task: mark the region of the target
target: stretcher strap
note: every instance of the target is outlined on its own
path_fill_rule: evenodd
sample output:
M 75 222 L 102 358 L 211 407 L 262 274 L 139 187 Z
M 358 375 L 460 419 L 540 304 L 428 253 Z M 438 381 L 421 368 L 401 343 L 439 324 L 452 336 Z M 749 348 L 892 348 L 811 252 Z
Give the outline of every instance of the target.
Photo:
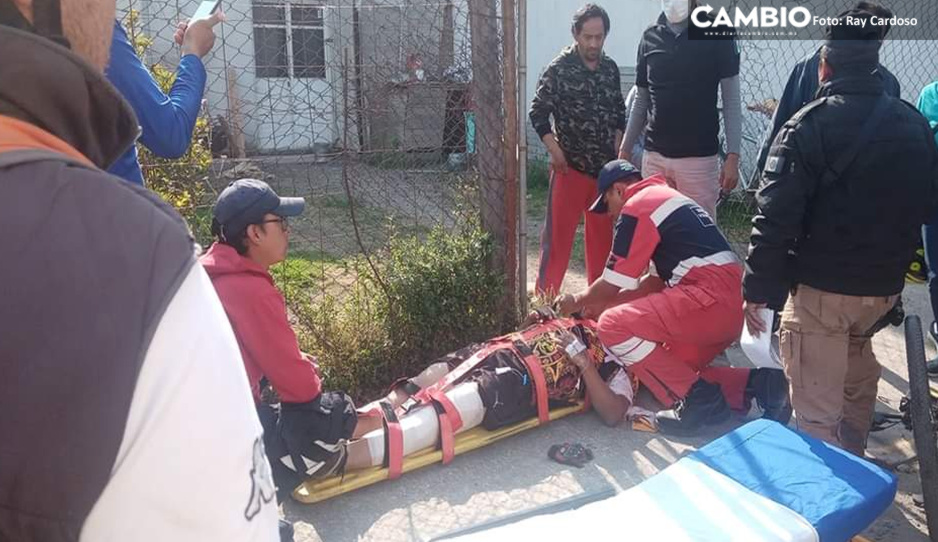
M 411 408 L 419 404 L 427 404 L 431 402 L 431 395 L 435 392 L 443 392 L 447 391 L 479 365 L 487 356 L 500 349 L 511 347 L 511 342 L 503 338 L 495 340 L 484 346 L 448 373 L 438 382 L 421 390 L 416 395 L 412 396 L 413 401 L 410 407 Z
M 564 331 L 568 330 L 567 325 L 573 325 L 575 321 L 568 318 L 559 318 L 540 323 L 527 328 L 516 334 L 516 338 L 520 337 L 525 343 L 529 343 L 535 337 L 542 335 L 547 331 Z
M 454 445 L 455 441 L 455 434 L 463 425 L 463 421 L 457 408 L 443 392 L 437 391 L 432 391 L 430 395 L 438 414 L 439 427 L 440 433 L 440 447 L 443 455 L 442 464 L 447 464 L 452 460 L 455 455 Z
M 454 442 L 455 444 L 455 430 L 451 424 L 450 418 L 443 412 L 439 412 L 438 415 L 440 435 L 440 446 L 442 453 L 442 463 L 445 465 L 450 463 L 455 455 Z
M 462 428 L 463 424 L 459 411 L 447 396 L 442 392 L 436 391 L 431 393 L 431 398 L 435 403 L 439 405 L 442 410 L 442 414 L 446 415 L 450 422 L 453 431 L 458 431 Z
M 396 479 L 402 474 L 403 454 L 403 436 L 399 421 L 393 409 L 389 403 L 383 401 L 378 404 L 384 421 L 385 431 L 385 463 L 388 470 L 388 479 Z
M 535 399 L 538 415 L 539 424 L 543 424 L 549 422 L 549 410 L 547 386 L 540 361 L 533 353 L 527 345 L 520 341 L 515 341 L 513 348 L 519 356 L 524 362 L 534 385 Z

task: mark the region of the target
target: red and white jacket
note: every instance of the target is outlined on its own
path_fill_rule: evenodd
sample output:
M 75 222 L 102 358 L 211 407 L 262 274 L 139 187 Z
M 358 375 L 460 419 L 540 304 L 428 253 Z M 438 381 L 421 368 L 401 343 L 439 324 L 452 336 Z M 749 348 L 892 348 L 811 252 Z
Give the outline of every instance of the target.
M 624 289 L 636 289 L 643 274 L 649 271 L 663 279 L 670 286 L 698 283 L 703 275 L 699 272 L 705 267 L 714 272 L 725 266 L 738 273 L 741 263 L 711 217 L 692 200 L 669 186 L 662 175 L 654 175 L 630 186 L 626 195 L 626 201 L 616 222 L 612 250 L 602 277 L 606 281 Z

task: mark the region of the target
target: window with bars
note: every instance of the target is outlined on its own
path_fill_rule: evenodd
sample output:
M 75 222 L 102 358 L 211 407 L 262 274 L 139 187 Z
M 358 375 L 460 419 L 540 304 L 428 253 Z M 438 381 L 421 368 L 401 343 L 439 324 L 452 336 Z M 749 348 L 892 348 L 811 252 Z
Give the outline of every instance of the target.
M 258 78 L 325 78 L 324 26 L 323 7 L 295 2 L 254 2 L 252 6 L 254 46 L 255 52 L 255 73 Z

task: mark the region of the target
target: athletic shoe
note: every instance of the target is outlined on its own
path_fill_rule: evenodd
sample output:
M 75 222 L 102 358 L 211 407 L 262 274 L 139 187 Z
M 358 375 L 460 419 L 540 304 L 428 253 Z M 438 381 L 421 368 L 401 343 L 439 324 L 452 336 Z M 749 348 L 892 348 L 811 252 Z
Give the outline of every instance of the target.
M 774 420 L 784 425 L 788 424 L 792 414 L 792 408 L 789 395 L 789 382 L 781 369 L 758 368 L 750 371 L 745 394 L 748 403 L 754 397 L 758 406 L 763 412 L 763 418 Z
M 923 283 L 927 281 L 928 277 L 928 269 L 925 260 L 923 248 L 917 249 L 913 260 L 910 264 L 906 274 L 906 280 L 911 283 Z
M 927 369 L 928 375 L 934 377 L 938 377 L 938 357 L 927 362 Z
M 702 426 L 717 424 L 727 420 L 730 415 L 730 410 L 726 403 L 719 385 L 706 382 L 702 379 L 698 379 L 692 386 L 684 399 L 678 402 L 674 408 L 657 412 L 656 417 L 659 430 L 663 433 L 677 435 L 691 435 L 697 432 Z

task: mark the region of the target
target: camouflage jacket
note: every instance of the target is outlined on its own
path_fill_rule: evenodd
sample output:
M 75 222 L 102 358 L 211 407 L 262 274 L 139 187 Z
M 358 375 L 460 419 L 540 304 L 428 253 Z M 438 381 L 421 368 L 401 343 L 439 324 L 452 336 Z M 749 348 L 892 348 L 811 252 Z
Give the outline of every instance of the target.
M 552 61 L 540 78 L 535 96 L 530 107 L 529 117 L 535 130 L 540 138 L 549 133 L 554 132 L 570 166 L 593 177 L 597 177 L 604 164 L 616 158 L 615 140 L 616 131 L 625 129 L 625 105 L 621 89 L 620 72 L 615 62 L 603 54 L 598 70 L 590 70 L 582 61 L 574 44 L 563 50 L 559 56 Z M 553 127 L 550 119 L 553 115 Z

